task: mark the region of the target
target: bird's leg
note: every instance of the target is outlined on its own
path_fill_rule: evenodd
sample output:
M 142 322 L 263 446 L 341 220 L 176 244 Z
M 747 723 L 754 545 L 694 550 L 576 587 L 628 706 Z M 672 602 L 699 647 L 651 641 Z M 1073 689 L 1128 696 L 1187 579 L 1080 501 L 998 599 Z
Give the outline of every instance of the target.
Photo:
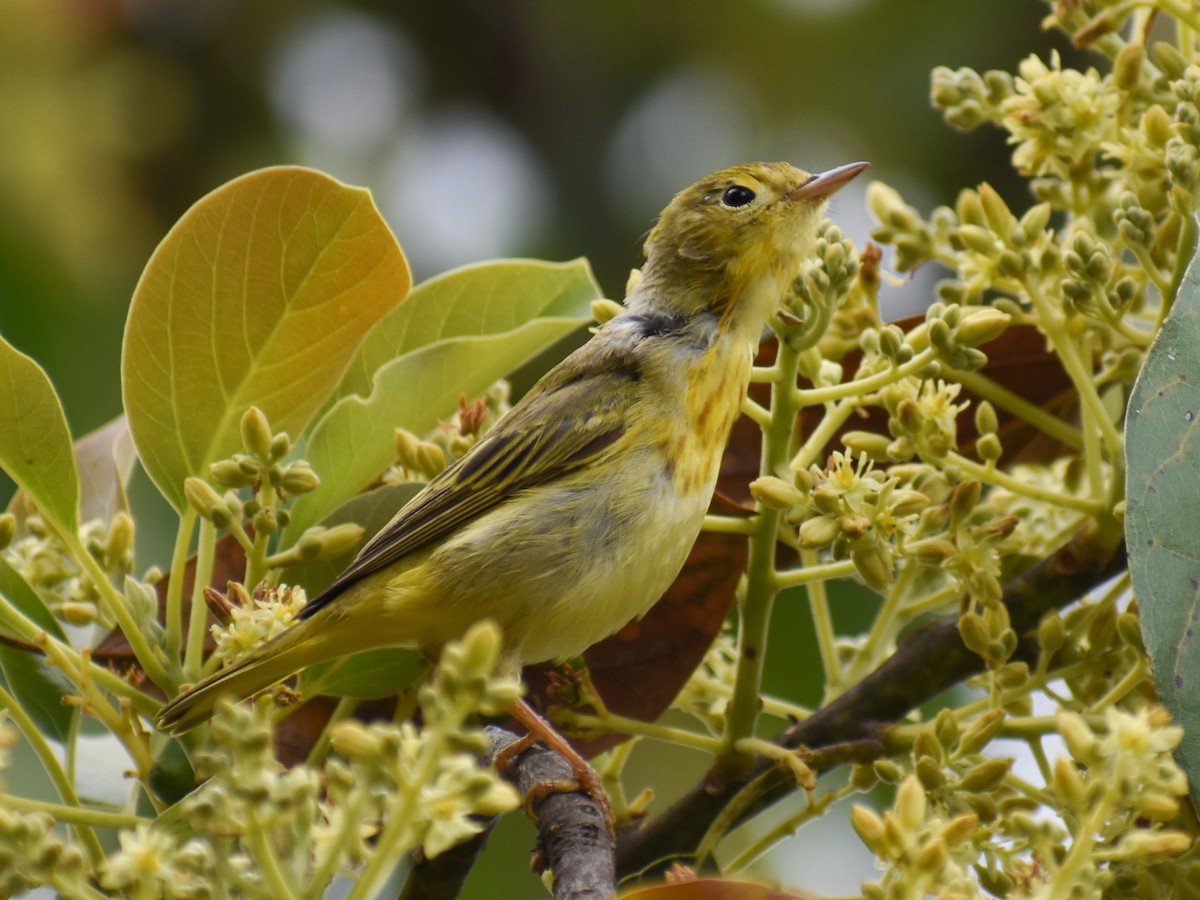
M 497 753 L 495 759 L 496 768 L 503 770 L 518 756 L 537 740 L 563 758 L 570 768 L 575 781 L 557 781 L 541 782 L 532 788 L 526 800 L 527 809 L 532 809 L 531 804 L 551 793 L 581 791 L 589 795 L 600 807 L 610 834 L 615 836 L 615 819 L 608 796 L 597 773 L 546 720 L 522 699 L 518 699 L 508 708 L 509 714 L 527 729 L 527 735 Z

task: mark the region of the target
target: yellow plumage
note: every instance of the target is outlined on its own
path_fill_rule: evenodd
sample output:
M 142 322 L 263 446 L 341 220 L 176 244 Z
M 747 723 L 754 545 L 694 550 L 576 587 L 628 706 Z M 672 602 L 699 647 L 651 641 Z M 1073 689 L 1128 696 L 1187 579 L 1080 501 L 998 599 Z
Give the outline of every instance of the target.
M 505 660 L 508 666 L 569 658 L 646 612 L 676 577 L 698 533 L 714 489 L 722 451 L 748 385 L 752 357 L 766 322 L 793 280 L 814 238 L 826 198 L 866 166 L 855 163 L 814 177 L 785 163 L 734 166 L 703 179 L 675 196 L 646 241 L 643 277 L 626 299 L 624 310 L 540 380 L 482 440 L 408 503 L 322 595 L 310 602 L 297 625 L 164 705 L 158 723 L 171 732 L 183 731 L 204 720 L 220 695 L 249 696 L 316 662 L 389 645 L 435 649 L 484 617 L 494 620 L 503 631 Z

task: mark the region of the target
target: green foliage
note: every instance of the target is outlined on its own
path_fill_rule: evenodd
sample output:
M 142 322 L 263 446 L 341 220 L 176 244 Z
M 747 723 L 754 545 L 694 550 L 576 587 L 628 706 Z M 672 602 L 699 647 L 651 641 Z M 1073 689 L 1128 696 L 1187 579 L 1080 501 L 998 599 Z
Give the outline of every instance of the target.
M 1128 489 L 1127 527 L 1131 573 L 1159 697 L 1185 735 L 1179 749 L 1180 763 L 1192 778 L 1192 798 L 1200 802 L 1200 694 L 1194 687 L 1200 672 L 1200 652 L 1197 641 L 1197 597 L 1200 591 L 1200 551 L 1190 513 L 1200 505 L 1200 487 L 1195 476 L 1200 449 L 1197 445 L 1195 423 L 1200 412 L 1200 356 L 1200 272 L 1193 263 L 1134 386 L 1127 429 Z

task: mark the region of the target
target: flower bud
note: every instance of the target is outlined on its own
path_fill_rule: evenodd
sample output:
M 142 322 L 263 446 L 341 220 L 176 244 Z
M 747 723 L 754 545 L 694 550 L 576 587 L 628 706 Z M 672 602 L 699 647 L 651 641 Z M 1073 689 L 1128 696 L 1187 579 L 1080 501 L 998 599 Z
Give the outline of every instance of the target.
M 271 456 L 272 438 L 269 423 L 264 413 L 256 407 L 251 406 L 243 415 L 241 419 L 241 434 L 243 445 L 247 451 L 263 460 L 269 460 Z
M 885 759 L 878 759 L 871 765 L 877 777 L 883 782 L 889 784 L 897 784 L 904 778 L 904 772 L 896 763 L 891 760 Z
M 1015 218 L 1000 195 L 986 182 L 981 184 L 978 190 L 980 200 L 988 225 L 993 232 L 1000 235 L 1005 235 L 1009 233 L 1015 223 Z
M 967 248 L 977 253 L 990 256 L 996 251 L 996 240 L 995 235 L 983 227 L 965 224 L 960 226 L 958 234 Z
M 762 476 L 749 484 L 751 496 L 764 506 L 775 509 L 787 509 L 801 501 L 801 494 L 795 486 L 775 476 Z
M 826 516 L 818 516 L 807 520 L 800 525 L 798 532 L 798 539 L 801 546 L 806 549 L 821 549 L 828 546 L 838 535 L 840 531 L 837 522 Z
M 917 871 L 928 876 L 935 876 L 942 871 L 949 859 L 949 852 L 945 843 L 940 837 L 936 837 L 925 845 L 916 856 L 915 865 Z
M 982 617 L 973 612 L 966 612 L 959 618 L 958 629 L 965 646 L 974 653 L 983 657 L 988 657 L 989 644 L 990 640 Z
M 1085 721 L 1078 714 L 1062 712 L 1056 716 L 1056 726 L 1059 733 L 1063 738 L 1073 758 L 1085 765 L 1092 763 L 1097 739 Z
M 0 515 L 0 550 L 7 548 L 12 542 L 16 534 L 16 517 L 11 513 L 5 512 Z
M 1006 313 L 994 308 L 986 307 L 972 313 L 961 321 L 956 332 L 957 342 L 966 347 L 975 347 L 989 342 L 1000 336 L 1012 321 Z
M 232 459 L 224 459 L 210 465 L 210 476 L 215 483 L 223 487 L 238 489 L 253 485 L 258 478 L 258 468 L 257 464 L 252 471 L 247 471 L 248 467 Z
M 291 496 L 311 492 L 321 483 L 308 462 L 299 460 L 289 464 L 283 469 L 279 484 L 279 488 L 286 494 Z
M 1143 115 L 1142 128 L 1151 143 L 1160 148 L 1164 147 L 1173 135 L 1172 121 L 1170 116 L 1161 105 L 1155 104 L 1148 108 Z
M 1146 54 L 1144 44 L 1139 41 L 1131 41 L 1124 46 L 1119 53 L 1113 65 L 1112 76 L 1113 83 L 1120 89 L 1124 91 L 1132 91 L 1139 82 Z
M 985 792 L 993 790 L 1008 774 L 1013 762 L 1013 758 L 996 758 L 986 760 L 968 770 L 960 780 L 959 786 L 961 790 L 973 792 Z
M 1002 729 L 1006 716 L 1003 710 L 993 709 L 984 714 L 966 729 L 959 741 L 958 750 L 959 755 L 969 755 L 980 752 Z
M 1118 843 L 1115 853 L 1120 856 L 1145 862 L 1183 854 L 1192 846 L 1192 838 L 1184 833 L 1167 831 L 1158 832 L 1145 830 L 1133 830 L 1126 833 Z
M 185 495 L 189 503 L 201 517 L 213 522 L 218 528 L 227 527 L 232 520 L 223 498 L 205 481 L 193 476 L 187 478 L 184 483 Z
M 886 546 L 868 536 L 864 536 L 852 543 L 850 557 L 858 574 L 867 585 L 882 592 L 891 584 L 894 572 L 890 552 Z
M 921 756 L 915 766 L 915 774 L 925 790 L 932 791 L 939 789 L 946 783 L 946 777 L 941 766 L 928 756 Z
M 902 782 L 897 791 L 895 803 L 896 816 L 899 824 L 904 830 L 915 833 L 923 823 L 925 818 L 927 802 L 926 793 L 918 778 L 914 775 L 910 775 Z
M 870 851 L 877 856 L 883 858 L 887 857 L 890 849 L 886 831 L 883 822 L 875 812 L 864 806 L 857 804 L 851 807 L 850 816 L 851 824 L 855 832 Z
M 873 461 L 884 461 L 888 459 L 887 452 L 891 440 L 884 435 L 866 431 L 848 431 L 842 435 L 842 442 L 855 458 L 864 453 Z
M 988 400 L 983 400 L 976 406 L 975 413 L 975 425 L 977 430 L 980 435 L 985 435 L 994 433 L 998 427 L 998 417 L 992 404 Z
M 976 452 L 980 459 L 986 463 L 994 463 L 1000 460 L 1003 454 L 1003 447 L 999 437 L 994 433 L 982 435 L 977 441 L 975 447 Z
M 114 516 L 107 537 L 105 547 L 105 557 L 110 563 L 116 563 L 126 558 L 132 552 L 134 536 L 134 524 L 132 518 L 123 510 L 117 512 Z

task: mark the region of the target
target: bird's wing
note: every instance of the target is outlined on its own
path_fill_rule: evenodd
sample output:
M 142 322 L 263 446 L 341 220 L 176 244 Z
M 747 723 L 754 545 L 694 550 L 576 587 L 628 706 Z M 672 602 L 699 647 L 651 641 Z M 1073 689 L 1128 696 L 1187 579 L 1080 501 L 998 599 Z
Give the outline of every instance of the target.
M 525 489 L 554 480 L 601 457 L 626 432 L 628 409 L 636 394 L 641 373 L 634 356 L 611 349 L 600 354 L 594 345 L 589 353 L 578 352 L 548 374 L 467 453 L 428 484 L 363 549 L 356 558 L 323 593 L 308 603 L 300 615 L 304 619 L 332 601 L 352 584 L 457 529 Z

